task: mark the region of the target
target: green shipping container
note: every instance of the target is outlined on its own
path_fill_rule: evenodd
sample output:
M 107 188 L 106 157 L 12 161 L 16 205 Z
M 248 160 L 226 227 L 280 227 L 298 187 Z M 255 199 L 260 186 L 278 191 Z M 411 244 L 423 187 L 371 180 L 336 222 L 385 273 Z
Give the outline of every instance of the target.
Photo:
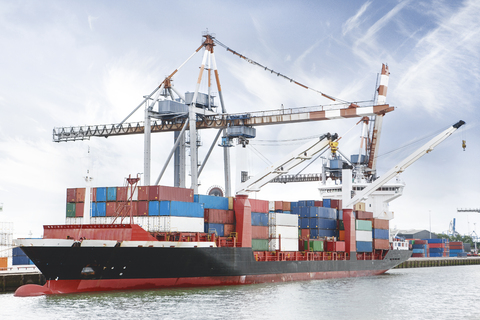
M 372 223 L 371 221 L 361 220 L 356 220 L 356 230 L 371 231 L 372 231 Z
M 319 252 L 323 252 L 324 250 L 324 241 L 322 240 L 323 241 L 314 240 L 310 240 L 310 251 Z M 309 242 L 305 241 L 304 246 L 305 250 L 307 250 L 307 247 L 308 243 Z
M 268 251 L 269 249 L 269 244 L 268 239 L 252 239 L 252 250 L 255 251 Z
M 339 220 L 339 230 L 344 230 L 344 224 L 343 220 Z
M 73 203 L 67 203 L 66 213 L 66 217 L 75 217 L 75 205 L 77 204 Z

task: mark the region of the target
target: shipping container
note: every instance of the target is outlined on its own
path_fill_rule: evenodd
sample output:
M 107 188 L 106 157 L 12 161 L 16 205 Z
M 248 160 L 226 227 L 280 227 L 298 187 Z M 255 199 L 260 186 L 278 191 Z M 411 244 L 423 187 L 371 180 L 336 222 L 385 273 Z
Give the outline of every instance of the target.
M 148 215 L 151 216 L 159 216 L 160 214 L 160 201 L 149 201 L 148 208 Z
M 300 229 L 300 237 L 303 239 L 308 239 L 310 236 L 310 229 L 304 228 L 305 229 Z
M 373 238 L 372 237 L 372 231 L 360 230 L 356 230 L 356 240 L 362 242 L 372 242 Z
M 338 210 L 343 209 L 342 204 L 342 200 L 338 199 L 331 199 L 330 204 L 330 208 L 336 209 Z
M 331 199 L 323 199 L 323 207 L 328 208 L 332 207 L 331 206 Z
M 298 227 L 286 226 L 270 226 L 269 229 L 269 237 L 272 238 L 279 238 L 280 234 L 282 239 L 297 239 L 298 241 Z
M 95 203 L 96 207 L 95 214 L 96 212 L 96 217 L 105 217 L 106 215 L 106 202 L 97 202 L 98 203 Z
M 199 218 L 195 217 L 171 216 L 163 216 L 161 222 L 164 225 L 161 231 L 172 232 L 204 232 L 204 221 L 203 217 Z
M 118 202 L 125 202 L 129 199 L 127 198 L 131 195 L 128 192 L 128 187 L 117 187 L 116 197 Z
M 286 211 L 291 211 L 291 207 L 290 202 L 284 201 L 283 204 L 282 210 L 285 212 Z
M 319 252 L 323 252 L 324 250 L 324 241 L 322 240 L 307 240 L 305 241 L 304 242 L 304 248 L 305 252 L 308 248 L 309 251 Z
M 232 197 L 228 197 L 228 201 L 229 205 L 228 210 L 234 210 L 234 198 Z
M 340 241 L 344 241 L 345 239 L 345 231 L 343 230 L 339 230 L 339 239 Z
M 100 188 L 96 188 L 96 202 L 106 202 L 107 200 L 107 188 L 105 187 L 98 187 Z
M 0 270 L 2 270 L 2 271 L 7 269 L 8 267 L 8 257 L 0 257 Z M 268 248 L 268 244 L 267 242 L 267 246 Z
M 376 229 L 380 229 L 389 230 L 389 220 L 380 219 L 374 218 L 375 219 L 371 219 L 372 223 L 372 227 Z
M 140 216 L 148 216 L 148 208 L 149 202 L 147 201 L 138 201 L 138 208 L 137 215 Z
M 364 241 L 356 241 L 356 251 L 359 252 L 371 252 L 373 251 L 373 247 L 372 242 Z
M 315 203 L 315 201 L 313 200 L 301 200 L 303 201 L 298 201 L 298 206 L 303 207 L 307 207 L 308 205 L 308 207 L 312 206 L 313 207 Z
M 228 198 L 205 195 L 200 195 L 196 194 L 198 195 L 194 195 L 194 202 L 203 204 L 205 209 L 213 209 L 228 210 L 229 207 Z
M 269 245 L 268 247 L 269 242 L 268 239 L 252 239 L 252 250 L 255 251 L 268 251 L 269 249 Z
M 154 185 L 156 186 L 147 186 L 147 196 L 150 201 L 171 201 L 190 202 L 194 202 L 193 189 L 184 188 L 167 186 L 160 186 Z
M 224 236 L 228 237 L 232 235 L 230 234 L 236 231 L 236 227 L 235 224 L 226 224 L 228 223 L 224 224 Z
M 300 218 L 300 228 L 305 229 L 310 228 L 310 218 Z
M 390 244 L 388 239 L 373 239 L 373 248 L 376 249 L 386 250 L 390 249 Z
M 269 227 L 267 226 L 252 226 L 252 239 L 268 239 L 269 237 Z
M 76 198 L 75 202 L 79 203 L 80 202 L 84 202 L 85 200 L 85 196 L 86 188 L 77 188 L 76 190 L 76 194 L 75 198 Z
M 362 220 L 373 219 L 373 212 L 361 211 L 355 211 L 355 214 L 356 218 Z
M 235 223 L 235 215 L 233 210 L 229 210 L 209 209 L 204 209 L 204 216 L 205 222 L 212 223 L 233 224 Z
M 281 251 L 298 251 L 298 245 L 299 247 L 298 238 L 292 239 L 287 239 L 281 238 Z M 269 242 L 269 250 L 272 251 L 280 250 L 279 239 L 270 239 Z
M 323 202 L 321 201 L 314 201 L 314 206 L 317 207 L 323 207 Z
M 160 216 L 167 216 L 190 217 L 199 217 L 204 218 L 204 208 L 203 203 L 191 202 L 169 201 L 160 201 Z
M 67 196 L 66 201 L 68 204 L 68 202 L 72 203 L 76 202 L 76 188 L 67 188 L 66 193 L 67 191 Z
M 284 210 L 283 207 L 283 201 L 275 201 L 274 204 L 274 211 L 277 212 L 282 212 Z
M 299 227 L 298 226 L 298 220 L 297 216 L 289 214 L 283 213 L 269 213 L 268 216 L 268 225 L 287 226 Z
M 309 224 L 310 228 L 329 229 L 333 230 L 337 229 L 337 220 L 335 219 L 315 218 L 310 218 L 310 220 Z
M 364 202 L 359 202 L 354 205 L 354 211 L 364 211 L 366 210 L 366 206 Z
M 75 205 L 75 217 L 83 217 L 84 212 L 84 208 L 85 204 L 82 202 L 77 202 Z
M 384 239 L 388 240 L 389 238 L 389 230 L 380 229 L 376 229 L 374 227 L 372 231 L 373 237 L 373 238 L 378 239 Z
M 274 212 L 275 210 L 275 201 L 269 201 L 269 212 Z
M 75 217 L 75 213 L 76 205 L 75 203 L 67 203 L 66 210 L 66 217 Z
M 251 222 L 252 226 L 268 226 L 268 215 L 267 213 L 255 212 L 251 212 Z
M 224 226 L 223 224 L 209 223 L 205 223 L 205 227 L 204 232 L 207 233 L 211 234 L 214 233 L 218 236 L 224 237 Z
M 325 229 L 311 228 L 310 231 L 310 238 L 312 239 L 316 239 L 326 237 L 332 237 L 336 236 L 336 230 L 329 230 Z
M 107 187 L 107 201 L 113 202 L 117 201 L 117 187 Z
M 149 200 L 148 193 L 148 187 L 150 186 L 139 186 L 138 188 L 137 186 L 138 192 L 138 201 L 147 201 Z
M 362 220 L 355 220 L 356 226 L 356 230 L 371 231 L 372 231 L 372 221 Z
M 345 252 L 345 242 L 343 241 L 326 241 L 326 251 L 331 252 Z
M 251 206 L 251 212 L 268 213 L 269 211 L 269 202 L 265 200 L 249 199 L 248 200 Z
M 290 211 L 293 211 L 293 208 L 295 208 L 299 207 L 298 202 L 290 202 Z

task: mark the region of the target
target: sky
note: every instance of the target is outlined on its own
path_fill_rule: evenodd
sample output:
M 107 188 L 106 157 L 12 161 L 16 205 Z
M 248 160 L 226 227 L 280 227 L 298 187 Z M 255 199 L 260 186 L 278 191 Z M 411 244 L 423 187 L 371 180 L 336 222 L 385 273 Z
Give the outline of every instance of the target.
M 131 135 L 62 143 L 53 143 L 52 130 L 56 127 L 119 123 L 167 76 L 180 66 L 201 44 L 203 32 L 208 32 L 230 48 L 309 87 L 347 101 L 367 101 L 373 99 L 377 76 L 383 63 L 388 64 L 391 73 L 386 101 L 396 109 L 385 116 L 379 150 L 378 173 L 386 172 L 432 137 L 460 120 L 467 121 L 466 125 L 399 176 L 406 184 L 403 196 L 389 204 L 396 215 L 390 226 L 400 229 L 425 229 L 440 233 L 448 230 L 450 222 L 456 217 L 456 231 L 469 235 L 480 222 L 480 214 L 457 213 L 457 208 L 479 208 L 480 182 L 480 131 L 478 106 L 480 83 L 480 3 L 476 1 L 203 1 L 0 1 L 0 201 L 3 205 L 0 221 L 14 222 L 14 237 L 41 237 L 44 224 L 61 224 L 65 222 L 66 188 L 85 186 L 86 169 L 90 168 L 94 186 L 122 186 L 126 176 L 143 172 L 143 135 Z M 236 57 L 217 45 L 215 55 L 227 112 L 235 113 L 330 104 L 317 93 L 292 84 Z M 257 138 L 252 140 L 248 164 L 250 172 L 257 172 L 298 146 L 290 140 L 322 135 L 327 132 L 344 135 L 339 148 L 346 154 L 356 153 L 360 142 L 360 127 L 355 125 L 359 119 L 336 120 L 262 127 L 257 127 Z M 254 198 L 293 201 L 319 199 L 316 183 L 265 186 Z M 222 151 L 216 147 L 200 178 L 199 192 L 204 193 L 213 185 L 223 186 Z M 152 181 L 158 176 L 172 145 L 173 133 L 159 133 L 152 136 Z M 202 58 L 200 51 L 173 78 L 175 88 L 181 92 L 194 91 Z M 200 160 L 204 157 L 216 132 L 204 129 L 201 134 Z M 173 168 L 171 164 L 160 184 L 173 186 Z M 321 172 L 320 164 L 314 162 L 306 172 Z M 127 121 L 143 121 L 141 109 Z M 232 164 L 235 170 L 235 148 L 231 148 Z M 265 146 L 265 140 L 278 140 L 275 145 Z M 466 140 L 467 148 L 463 152 L 461 140 Z

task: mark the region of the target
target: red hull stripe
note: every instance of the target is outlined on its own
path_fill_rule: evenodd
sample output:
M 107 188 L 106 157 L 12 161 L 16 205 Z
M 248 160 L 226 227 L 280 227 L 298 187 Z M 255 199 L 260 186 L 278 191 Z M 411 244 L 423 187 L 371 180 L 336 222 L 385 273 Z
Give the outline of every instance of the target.
M 100 291 L 125 290 L 136 290 L 179 287 L 194 287 L 224 285 L 234 285 L 277 282 L 298 281 L 340 278 L 369 276 L 382 274 L 388 270 L 365 270 L 361 271 L 343 271 L 323 272 L 301 273 L 275 274 L 236 276 L 214 277 L 200 277 L 166 278 L 132 279 L 72 280 L 48 280 L 44 286 L 34 285 L 25 285 L 21 287 L 15 292 L 15 296 L 33 296 L 53 294 L 59 294 Z

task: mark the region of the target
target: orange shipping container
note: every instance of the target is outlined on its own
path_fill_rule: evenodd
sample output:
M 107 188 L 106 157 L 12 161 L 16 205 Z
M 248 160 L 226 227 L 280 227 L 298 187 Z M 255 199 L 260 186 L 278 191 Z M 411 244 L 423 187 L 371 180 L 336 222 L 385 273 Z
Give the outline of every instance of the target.
M 291 206 L 290 202 L 288 202 L 284 201 L 283 204 L 283 211 L 291 211 Z
M 87 189 L 83 188 L 77 188 L 76 191 L 76 201 L 74 202 L 84 202 L 85 200 L 85 190 Z
M 344 241 L 345 239 L 345 231 L 343 230 L 339 230 L 339 239 L 340 241 Z
M 224 236 L 229 237 L 232 232 L 235 232 L 235 224 L 224 224 Z
M 389 241 L 390 240 L 382 239 L 373 239 L 373 248 L 375 249 L 379 249 L 388 250 L 390 248 Z
M 0 257 L 0 270 L 6 270 L 8 266 L 8 257 Z
M 275 201 L 274 204 L 274 208 L 276 212 L 279 211 L 283 211 L 283 201 Z
M 379 219 L 368 219 L 368 220 L 372 221 L 372 227 L 376 229 L 390 230 L 389 229 L 389 220 Z

